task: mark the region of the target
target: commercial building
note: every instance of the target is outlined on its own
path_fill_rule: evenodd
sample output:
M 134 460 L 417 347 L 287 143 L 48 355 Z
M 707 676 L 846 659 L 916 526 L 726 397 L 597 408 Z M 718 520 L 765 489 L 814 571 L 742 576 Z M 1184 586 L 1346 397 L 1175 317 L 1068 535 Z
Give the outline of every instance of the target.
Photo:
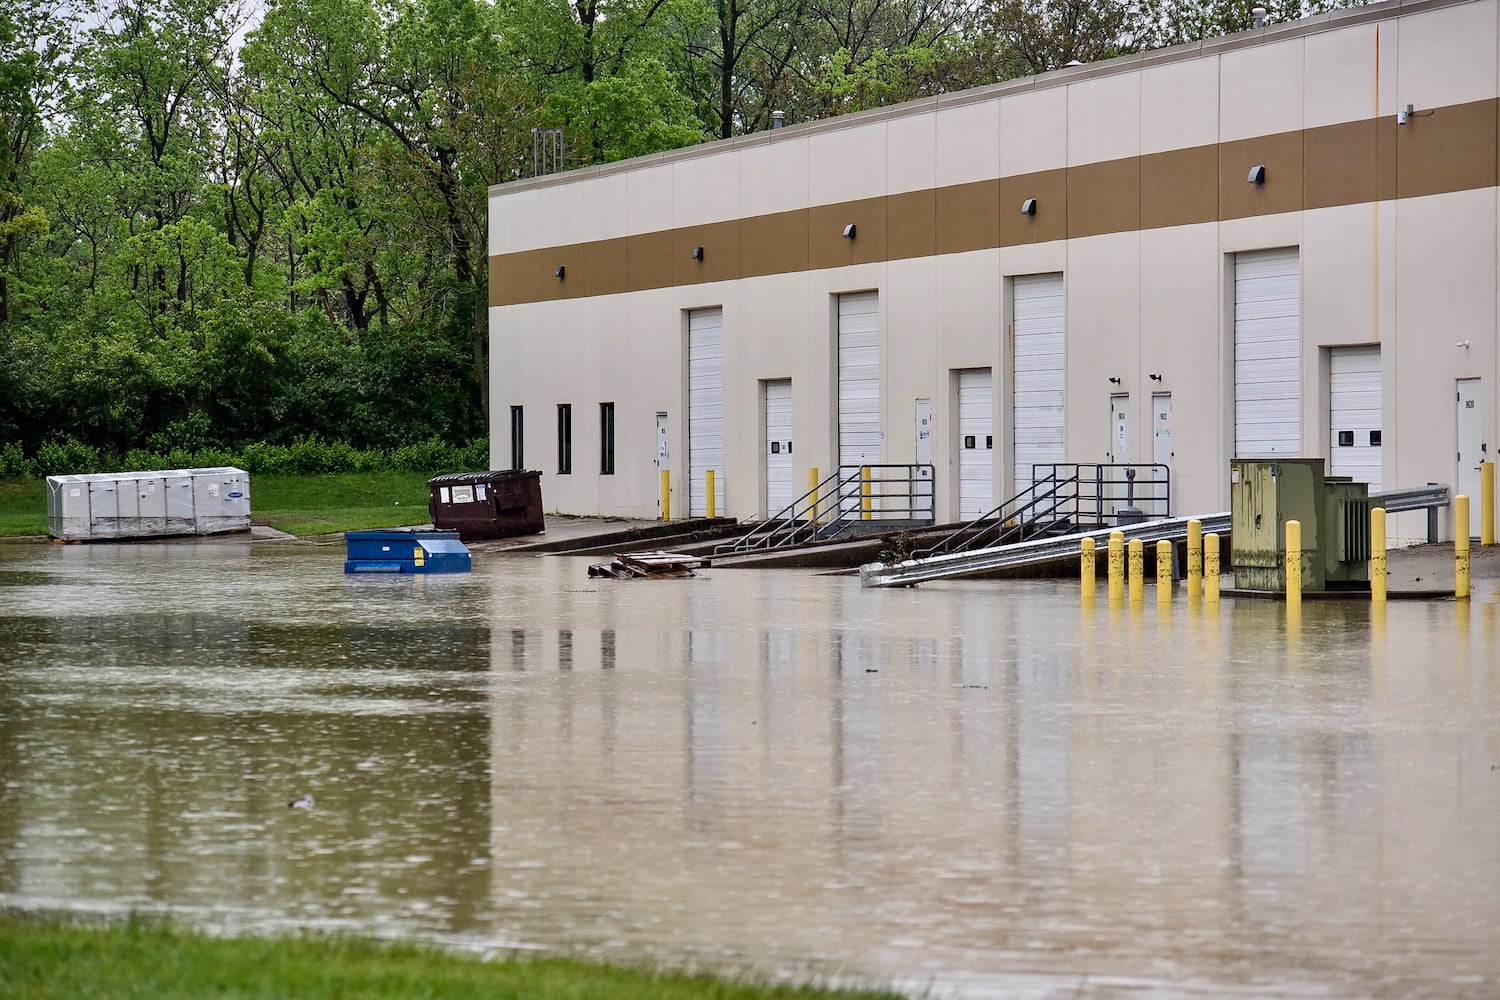
M 645 158 L 496 186 L 490 190 L 491 466 L 542 469 L 549 511 L 657 517 L 662 467 L 672 470 L 672 514 L 704 513 L 710 469 L 719 512 L 746 519 L 773 514 L 805 489 L 810 471 L 879 463 L 931 463 L 937 521 L 974 516 L 1028 483 L 1035 462 L 1156 462 L 1167 468 L 1175 513 L 1227 510 L 1231 458 L 1312 455 L 1378 489 L 1442 482 L 1477 496 L 1479 465 L 1497 439 L 1500 39 L 1496 0 L 1394 1 L 838 119 L 802 124 Z M 1424 535 L 1422 514 L 1392 519 L 1398 538 Z

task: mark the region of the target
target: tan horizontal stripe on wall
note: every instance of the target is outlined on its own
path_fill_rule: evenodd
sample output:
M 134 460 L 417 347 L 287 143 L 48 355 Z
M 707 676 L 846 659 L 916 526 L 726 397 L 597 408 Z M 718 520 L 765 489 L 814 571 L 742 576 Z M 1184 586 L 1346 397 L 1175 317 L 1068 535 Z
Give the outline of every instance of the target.
M 1399 127 L 1391 116 L 951 186 L 614 239 L 492 256 L 489 263 L 490 304 L 496 306 L 602 295 L 1020 245 L 1492 187 L 1500 183 L 1500 99 L 1424 110 Z M 1247 182 L 1251 168 L 1265 166 L 1264 184 Z M 1021 204 L 1035 198 L 1036 214 L 1023 215 Z M 852 241 L 841 235 L 848 224 L 857 226 Z

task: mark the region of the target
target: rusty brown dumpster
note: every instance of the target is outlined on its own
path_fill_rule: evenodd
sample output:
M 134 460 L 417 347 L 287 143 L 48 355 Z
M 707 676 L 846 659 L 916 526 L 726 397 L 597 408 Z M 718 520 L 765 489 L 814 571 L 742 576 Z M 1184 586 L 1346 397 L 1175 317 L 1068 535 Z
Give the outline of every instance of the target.
M 429 480 L 429 511 L 435 528 L 458 531 L 461 540 L 503 538 L 544 532 L 539 471 L 506 470 L 442 475 Z

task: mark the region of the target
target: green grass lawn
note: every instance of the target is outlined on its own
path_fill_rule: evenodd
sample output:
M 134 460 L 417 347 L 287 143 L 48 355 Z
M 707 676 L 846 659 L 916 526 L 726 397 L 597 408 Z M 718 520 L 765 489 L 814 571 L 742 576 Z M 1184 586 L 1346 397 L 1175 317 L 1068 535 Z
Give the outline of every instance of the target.
M 272 998 L 374 1000 L 419 998 L 565 1000 L 770 1000 L 884 998 L 892 995 L 785 986 L 609 966 L 569 959 L 532 957 L 488 960 L 410 944 L 389 944 L 339 937 L 214 938 L 198 932 L 139 922 L 105 926 L 75 926 L 0 918 L 0 994 L 11 1000 L 73 1000 L 79 998 L 150 998 L 154 1000 L 268 1000 Z
M 426 482 L 431 474 L 394 471 L 300 475 L 251 475 L 252 520 L 297 535 L 310 535 L 428 523 Z M 47 493 L 45 479 L 0 481 L 0 536 L 42 535 L 47 533 Z

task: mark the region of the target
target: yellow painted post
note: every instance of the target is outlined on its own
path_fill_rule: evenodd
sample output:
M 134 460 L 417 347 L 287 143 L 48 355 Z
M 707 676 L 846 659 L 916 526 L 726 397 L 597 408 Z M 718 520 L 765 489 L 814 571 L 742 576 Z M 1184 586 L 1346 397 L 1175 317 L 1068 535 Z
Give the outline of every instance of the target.
M 872 473 L 870 467 L 864 465 L 861 469 L 861 520 L 872 520 Z
M 1156 546 L 1156 590 L 1158 603 L 1170 602 L 1172 595 L 1172 579 L 1173 543 L 1165 540 L 1159 540 Z
M 1466 495 L 1460 494 L 1454 498 L 1454 542 L 1455 564 L 1455 599 L 1466 600 L 1470 598 L 1470 553 L 1469 502 L 1470 498 Z
M 1285 591 L 1286 601 L 1289 609 L 1300 610 L 1302 591 L 1302 550 L 1301 541 L 1302 537 L 1300 521 L 1293 519 L 1285 522 Z
M 1204 596 L 1206 603 L 1218 603 L 1220 595 L 1219 579 L 1220 573 L 1219 537 L 1217 533 L 1208 533 L 1204 538 L 1203 570 Z
M 1481 513 L 1480 534 L 1482 547 L 1495 545 L 1495 466 L 1493 462 L 1482 462 L 1480 467 L 1481 500 L 1480 509 Z
M 1081 597 L 1086 602 L 1091 603 L 1095 600 L 1096 580 L 1096 541 L 1092 538 L 1085 538 L 1081 540 L 1080 571 Z
M 1189 519 L 1187 529 L 1187 593 L 1190 600 L 1197 600 L 1202 593 L 1203 575 L 1203 546 L 1201 521 L 1197 519 Z
M 714 469 L 706 469 L 705 474 L 706 516 L 711 519 L 716 516 L 716 474 Z
M 1378 507 L 1371 509 L 1370 520 L 1371 558 L 1370 565 L 1371 601 L 1376 604 L 1383 604 L 1387 599 L 1387 553 L 1386 512 L 1384 508 Z
M 810 496 L 809 519 L 815 526 L 818 522 L 819 518 L 819 498 L 818 493 L 820 480 L 818 467 L 809 467 L 809 492 Z
M 1143 600 L 1144 554 L 1143 540 L 1133 538 L 1128 545 L 1128 585 L 1131 604 L 1138 604 Z
M 670 509 L 670 470 L 663 468 L 660 472 L 660 497 L 661 519 L 668 522 L 671 518 Z
M 1123 532 L 1112 530 L 1108 542 L 1108 590 L 1109 598 L 1113 603 L 1122 600 L 1124 595 L 1124 586 L 1125 566 Z

